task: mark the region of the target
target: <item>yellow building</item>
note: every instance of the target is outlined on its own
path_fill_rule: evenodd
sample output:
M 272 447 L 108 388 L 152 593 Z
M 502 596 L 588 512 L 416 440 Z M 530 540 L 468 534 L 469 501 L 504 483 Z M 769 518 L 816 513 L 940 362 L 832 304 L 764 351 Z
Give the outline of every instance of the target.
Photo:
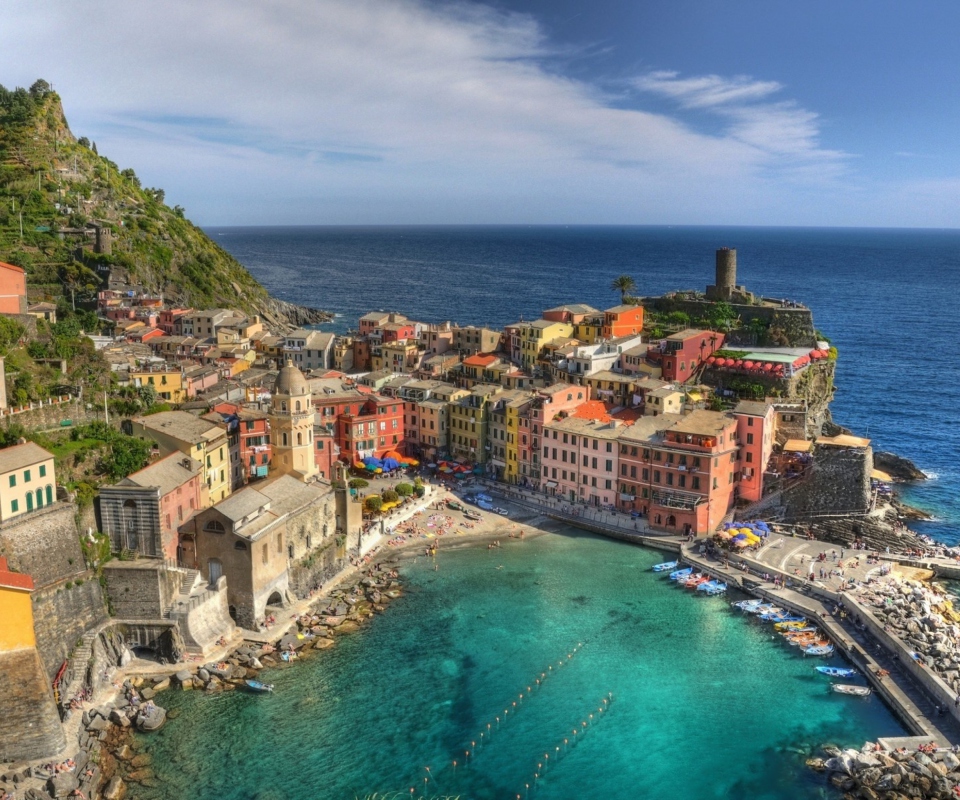
M 0 628 L 0 652 L 5 652 L 35 647 L 36 643 L 35 637 L 31 595 L 33 588 L 33 581 L 30 576 L 8 571 L 6 559 L 0 556 L 0 619 L 4 620 Z
M 536 364 L 541 350 L 545 343 L 557 338 L 573 336 L 574 325 L 566 323 L 540 319 L 530 323 L 522 323 L 520 330 L 520 354 L 522 366 L 530 371 Z
M 490 417 L 490 407 L 496 395 L 502 391 L 502 387 L 495 385 L 479 385 L 472 388 L 469 394 L 450 404 L 450 451 L 453 458 L 461 458 L 478 463 L 485 463 L 488 457 L 488 429 Z
M 226 431 L 214 424 L 183 411 L 170 411 L 131 419 L 132 434 L 152 441 L 158 445 L 161 455 L 167 455 L 173 452 L 181 452 L 200 462 L 203 466 L 202 478 L 207 490 L 207 496 L 203 498 L 203 508 L 220 501 L 230 495 L 230 456 Z
M 181 369 L 164 369 L 162 370 L 130 370 L 130 383 L 136 387 L 150 386 L 154 388 L 158 398 L 174 404 L 186 402 L 187 396 Z
M 417 340 L 408 339 L 386 343 L 381 346 L 379 359 L 380 369 L 385 369 L 395 373 L 413 373 L 419 365 L 422 353 Z
M 33 442 L 28 442 L 0 450 L 0 523 L 10 519 L 54 503 L 56 499 L 56 484 L 53 454 Z
M 602 314 L 585 317 L 582 321 L 573 324 L 574 331 L 573 335 L 576 339 L 585 344 L 594 344 L 601 341 L 603 337 L 602 332 L 604 318 Z

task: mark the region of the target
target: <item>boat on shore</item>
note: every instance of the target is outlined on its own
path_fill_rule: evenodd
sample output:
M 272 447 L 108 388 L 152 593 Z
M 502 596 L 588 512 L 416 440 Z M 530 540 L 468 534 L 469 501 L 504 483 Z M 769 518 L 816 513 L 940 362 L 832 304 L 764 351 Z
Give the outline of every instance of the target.
M 834 652 L 834 646 L 829 644 L 824 645 L 817 645 L 806 647 L 803 650 L 804 654 L 818 657 L 830 655 Z
M 833 677 L 838 677 L 847 678 L 856 676 L 858 674 L 856 669 L 830 666 L 818 666 L 814 668 L 821 673 Z
M 834 684 L 832 687 L 833 691 L 839 693 L 853 696 L 864 697 L 869 696 L 873 690 L 867 687 L 845 684 Z
M 750 600 L 744 600 L 731 603 L 731 606 L 746 613 L 753 613 L 762 603 L 762 601 L 758 599 L 752 599 Z
M 669 574 L 669 579 L 673 581 L 679 581 L 684 579 L 692 575 L 693 571 L 693 567 L 688 567 L 686 568 L 680 569 L 673 572 Z
M 269 693 L 274 691 L 274 684 L 263 683 L 256 680 L 248 679 L 244 682 L 252 692 L 259 693 Z
M 652 567 L 653 572 L 663 572 L 676 569 L 679 562 L 675 560 L 657 564 Z
M 702 574 L 697 574 L 687 579 L 684 583 L 685 588 L 697 588 L 700 584 L 708 582 L 710 580 L 709 576 Z

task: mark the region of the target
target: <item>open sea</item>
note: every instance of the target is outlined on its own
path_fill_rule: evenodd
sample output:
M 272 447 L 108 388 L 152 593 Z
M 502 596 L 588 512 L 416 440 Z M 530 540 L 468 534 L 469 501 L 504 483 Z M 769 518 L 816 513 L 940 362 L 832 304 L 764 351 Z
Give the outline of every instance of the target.
M 729 598 L 696 597 L 649 571 L 663 555 L 569 529 L 530 540 L 507 540 L 500 552 L 479 548 L 441 552 L 438 572 L 423 558 L 403 566 L 409 592 L 367 627 L 306 662 L 263 673 L 277 687 L 274 695 L 164 693 L 159 702 L 182 713 L 158 733 L 144 738 L 160 782 L 153 788 L 131 787 L 131 797 L 147 800 L 246 800 L 459 797 L 463 800 L 688 797 L 786 800 L 837 795 L 802 764 L 811 749 L 826 742 L 858 747 L 867 740 L 905 731 L 876 697 L 857 699 L 830 693 L 828 679 L 766 627 L 729 610 Z M 207 230 L 277 297 L 338 313 L 333 329 L 347 330 L 369 309 L 399 310 L 416 319 L 502 326 L 564 302 L 585 302 L 602 309 L 618 302 L 609 282 L 622 272 L 633 275 L 643 295 L 711 284 L 715 248 L 727 245 L 738 249 L 739 282 L 758 293 L 802 301 L 813 308 L 818 326 L 840 350 L 834 419 L 919 464 L 933 479 L 906 491 L 907 499 L 937 516 L 918 528 L 950 542 L 960 541 L 959 421 L 952 398 L 960 378 L 959 337 L 953 320 L 960 275 L 960 232 L 917 231 L 701 228 L 454 227 L 320 228 L 220 228 Z

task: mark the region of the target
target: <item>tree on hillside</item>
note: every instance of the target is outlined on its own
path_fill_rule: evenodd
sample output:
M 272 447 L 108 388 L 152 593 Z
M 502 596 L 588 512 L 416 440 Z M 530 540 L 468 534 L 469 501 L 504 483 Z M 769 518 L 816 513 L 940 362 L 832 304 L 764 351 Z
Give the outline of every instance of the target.
M 30 86 L 29 91 L 31 96 L 37 99 L 41 99 L 46 94 L 53 90 L 51 86 L 46 80 L 38 79 Z
M 118 481 L 143 468 L 149 460 L 151 445 L 145 440 L 129 436 L 119 436 L 113 441 L 110 455 L 104 458 L 102 462 L 102 468 L 112 480 Z
M 634 279 L 628 275 L 621 275 L 614 279 L 611 284 L 611 289 L 620 293 L 622 302 L 625 301 L 627 296 L 632 292 L 636 290 L 636 283 Z
M 706 317 L 710 329 L 717 331 L 726 332 L 732 329 L 739 316 L 728 302 L 718 301 L 713 304 Z

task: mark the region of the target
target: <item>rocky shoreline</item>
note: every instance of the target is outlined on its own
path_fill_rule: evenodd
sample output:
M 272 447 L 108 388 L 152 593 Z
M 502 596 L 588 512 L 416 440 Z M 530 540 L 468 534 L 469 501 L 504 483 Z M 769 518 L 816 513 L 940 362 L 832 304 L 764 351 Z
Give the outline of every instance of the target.
M 841 792 L 844 800 L 916 800 L 947 800 L 958 796 L 954 791 L 960 780 L 960 758 L 952 751 L 939 749 L 929 744 L 912 750 L 902 747 L 887 751 L 878 743 L 867 742 L 860 750 L 844 750 L 831 746 L 824 746 L 821 757 L 813 757 L 806 761 L 807 766 L 827 775 L 827 782 Z
M 354 632 L 403 595 L 398 573 L 378 563 L 330 592 L 328 604 L 315 612 L 298 616 L 295 627 L 271 643 L 260 644 L 244 642 L 218 661 L 182 668 L 170 674 L 128 677 L 119 688 L 118 698 L 83 712 L 77 756 L 52 769 L 45 792 L 30 788 L 25 795 L 29 800 L 45 800 L 67 797 L 79 789 L 87 799 L 99 796 L 107 800 L 123 800 L 132 785 L 156 786 L 156 779 L 151 768 L 151 757 L 132 734 L 157 730 L 178 714 L 175 710 L 169 713 L 156 702 L 162 692 L 169 690 L 202 691 L 209 694 L 248 689 L 246 680 L 257 680 L 261 671 L 308 658 L 312 652 L 334 647 L 336 637 Z M 43 769 L 31 768 L 22 778 L 44 778 Z

